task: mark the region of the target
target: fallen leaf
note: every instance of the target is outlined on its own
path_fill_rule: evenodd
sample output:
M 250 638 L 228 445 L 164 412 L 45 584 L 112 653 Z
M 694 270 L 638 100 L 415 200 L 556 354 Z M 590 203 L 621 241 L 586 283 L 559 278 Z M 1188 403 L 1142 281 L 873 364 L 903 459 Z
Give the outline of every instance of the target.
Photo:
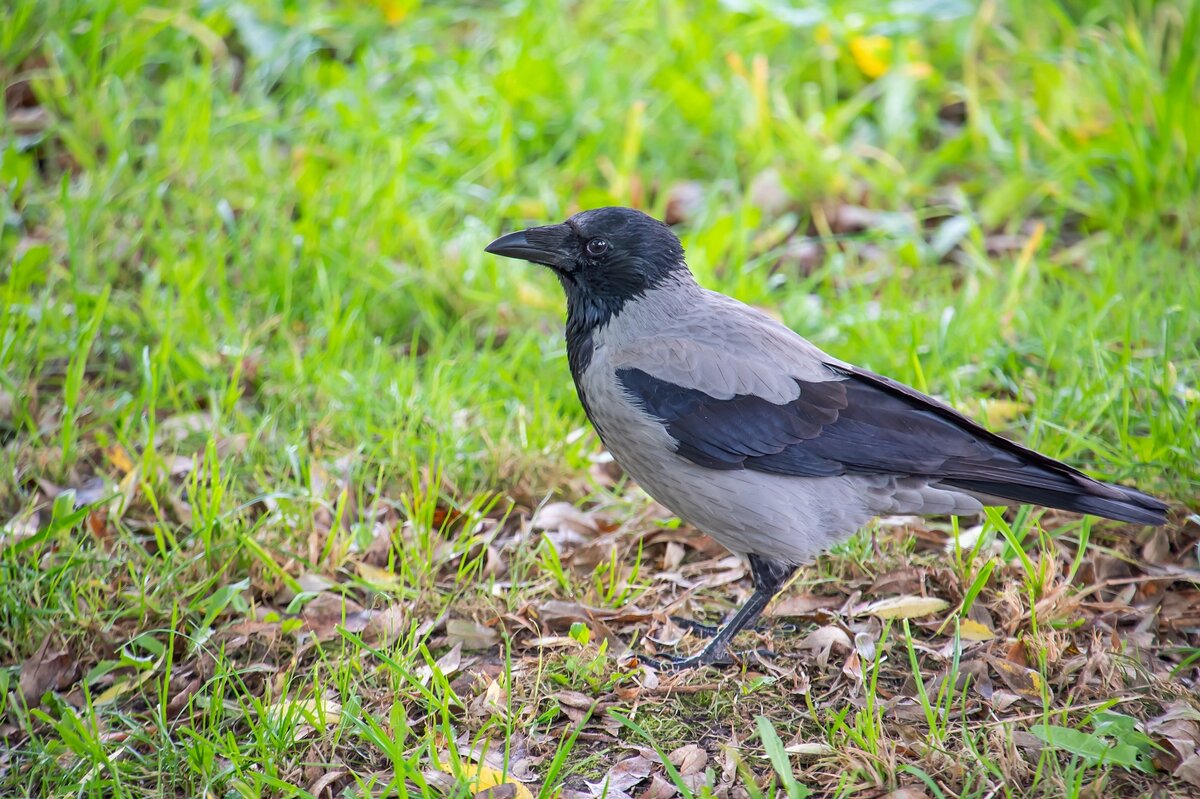
M 50 690 L 61 691 L 73 684 L 78 665 L 78 660 L 65 650 L 53 650 L 50 645 L 51 640 L 48 635 L 36 652 L 23 662 L 18 682 L 18 686 L 22 696 L 29 705 L 39 704 L 42 696 Z
M 680 794 L 677 787 L 662 776 L 656 773 L 651 776 L 651 784 L 642 793 L 638 795 L 637 799 L 673 799 Z
M 1157 528 L 1142 548 L 1142 556 L 1148 563 L 1157 564 L 1167 563 L 1170 559 L 1170 543 L 1167 534 L 1163 528 Z
M 915 787 L 902 787 L 885 795 L 884 799 L 930 799 L 927 793 L 920 789 Z
M 365 630 L 369 637 L 376 638 L 386 643 L 393 643 L 409 631 L 409 606 L 405 603 L 397 603 L 373 614 Z
M 309 793 L 318 799 L 321 799 L 323 793 L 328 787 L 330 798 L 334 795 L 331 786 L 336 782 L 347 776 L 348 772 L 344 770 L 332 770 L 324 774 L 313 782 L 309 788 Z
M 389 570 L 364 562 L 358 562 L 356 566 L 356 571 L 359 577 L 376 589 L 398 591 L 404 587 L 403 582 L 399 576 Z
M 773 167 L 768 167 L 756 175 L 751 181 L 748 193 L 751 203 L 763 212 L 766 217 L 771 218 L 778 216 L 787 210 L 792 201 L 790 196 L 783 184 L 778 170 Z
M 446 633 L 448 641 L 452 646 L 461 644 L 462 648 L 469 651 L 489 649 L 496 645 L 499 640 L 499 635 L 494 629 L 470 620 L 460 619 L 451 619 L 446 622 Z
M 342 707 L 340 703 L 332 699 L 322 697 L 290 701 L 282 701 L 266 705 L 265 712 L 268 717 L 277 720 L 286 717 L 294 718 L 298 715 L 303 718 L 305 722 L 312 725 L 316 728 L 324 729 L 336 725 L 340 719 Z
M 959 634 L 961 639 L 971 641 L 985 641 L 992 640 L 995 636 L 994 632 L 990 630 L 987 626 L 977 621 L 970 619 L 961 619 L 959 625 Z
M 835 754 L 837 750 L 829 744 L 820 742 L 803 742 L 791 744 L 785 747 L 784 751 L 789 754 L 797 755 L 805 757 L 818 757 L 827 756 Z
M 703 208 L 705 199 L 705 192 L 704 185 L 697 181 L 682 181 L 674 184 L 668 189 L 666 207 L 664 213 L 664 222 L 669 225 L 689 222 L 696 217 Z
M 331 592 L 320 593 L 304 604 L 299 615 L 305 626 L 313 635 L 322 640 L 330 638 L 337 634 L 337 626 L 343 626 L 351 632 L 359 632 L 366 628 L 374 613 L 366 611 L 354 601 Z
M 668 760 L 677 767 L 682 776 L 702 772 L 708 761 L 708 754 L 703 748 L 695 744 L 688 744 L 676 749 L 668 755 Z
M 1185 781 L 1194 786 L 1200 787 L 1200 751 L 1183 760 L 1177 768 L 1172 773 L 1173 776 Z
M 1010 660 L 989 656 L 986 659 L 988 663 L 1010 690 L 1027 701 L 1034 703 L 1041 703 L 1043 691 L 1050 692 L 1041 676 L 1037 671 L 1024 667 Z
M 538 510 L 531 521 L 531 525 L 534 530 L 547 531 L 556 531 L 566 533 L 574 533 L 586 539 L 597 534 L 600 530 L 599 524 L 593 516 L 580 510 L 568 502 L 556 502 L 547 504 Z
M 104 451 L 106 456 L 115 468 L 123 475 L 128 473 L 133 470 L 134 464 L 128 453 L 123 446 L 116 444 L 108 448 Z
M 648 777 L 653 769 L 654 763 L 642 755 L 635 755 L 619 762 L 612 767 L 605 776 L 603 783 L 607 785 L 608 789 L 626 792 L 635 787 Z
M 834 625 L 826 625 L 808 634 L 800 643 L 799 647 L 814 653 L 816 664 L 823 669 L 828 665 L 831 654 L 835 648 L 839 653 L 849 653 L 853 648 L 851 638 L 841 627 Z
M 152 668 L 142 669 L 132 674 L 117 679 L 105 690 L 94 698 L 94 705 L 101 706 L 110 703 L 121 697 L 138 689 L 157 674 L 157 669 L 161 661 Z
M 469 789 L 476 795 L 486 792 L 491 791 L 488 795 L 499 799 L 503 796 L 518 799 L 533 799 L 533 794 L 526 786 L 500 771 L 484 764 L 479 764 L 473 768 L 468 768 L 466 776 Z M 436 766 L 446 774 L 455 775 L 453 767 L 449 759 L 438 759 Z
M 862 613 L 885 619 L 906 619 L 922 617 L 942 612 L 949 607 L 949 603 L 945 600 L 935 597 L 925 597 L 913 595 L 906 595 L 879 600 L 864 607 Z

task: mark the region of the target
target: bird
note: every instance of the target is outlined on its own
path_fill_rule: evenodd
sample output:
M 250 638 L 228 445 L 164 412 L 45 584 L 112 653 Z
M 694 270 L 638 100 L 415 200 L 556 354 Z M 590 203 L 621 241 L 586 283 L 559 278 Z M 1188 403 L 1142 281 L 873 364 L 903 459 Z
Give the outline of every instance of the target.
M 688 268 L 681 242 L 667 225 L 634 208 L 606 207 L 577 212 L 564 222 L 507 233 L 488 244 L 484 251 L 549 267 L 566 293 L 566 358 L 582 408 L 611 457 L 656 501 L 748 562 L 755 590 L 697 654 L 651 663 L 672 670 L 735 663 L 729 646 L 737 633 L 754 622 L 800 567 L 881 515 L 974 515 L 988 505 L 1036 504 L 1145 526 L 1166 523 L 1168 505 L 1133 488 L 1094 479 L 1069 465 L 993 433 L 950 406 L 901 383 L 833 357 L 770 316 L 731 297 L 702 287 Z

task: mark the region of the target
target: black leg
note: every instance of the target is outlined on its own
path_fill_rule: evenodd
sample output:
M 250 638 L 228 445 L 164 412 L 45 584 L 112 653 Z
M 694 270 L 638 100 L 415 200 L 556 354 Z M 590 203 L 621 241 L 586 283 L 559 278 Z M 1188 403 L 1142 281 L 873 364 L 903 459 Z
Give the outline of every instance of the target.
M 747 601 L 699 653 L 690 657 L 672 661 L 652 662 L 662 670 L 681 670 L 701 665 L 726 663 L 730 661 L 728 650 L 729 645 L 736 634 L 755 621 L 797 568 L 793 565 L 766 559 L 756 555 L 749 555 L 749 561 L 756 590 Z

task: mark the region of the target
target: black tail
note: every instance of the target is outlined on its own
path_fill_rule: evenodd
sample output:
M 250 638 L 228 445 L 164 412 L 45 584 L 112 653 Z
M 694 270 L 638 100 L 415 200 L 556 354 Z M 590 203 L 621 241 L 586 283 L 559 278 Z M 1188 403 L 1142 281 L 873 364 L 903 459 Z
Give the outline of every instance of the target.
M 1018 502 L 1095 515 L 1124 522 L 1159 526 L 1166 523 L 1168 506 L 1160 500 L 1131 488 L 1097 481 L 1070 470 L 1064 474 L 1054 475 L 1062 480 L 1062 488 L 1019 483 L 956 478 L 944 480 L 944 484 L 987 496 Z M 1041 474 L 1042 482 L 1050 475 Z

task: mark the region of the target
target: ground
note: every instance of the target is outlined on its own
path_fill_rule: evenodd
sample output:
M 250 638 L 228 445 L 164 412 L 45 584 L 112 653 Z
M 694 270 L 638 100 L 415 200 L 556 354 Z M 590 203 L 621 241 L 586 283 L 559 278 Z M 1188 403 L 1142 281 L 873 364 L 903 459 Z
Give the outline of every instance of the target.
M 1200 791 L 1200 522 L 1200 3 L 1133 0 L 788 4 L 764 0 L 691 3 L 209 0 L 147 6 L 132 0 L 14 0 L 0 32 L 0 204 L 0 794 L 8 796 L 734 796 L 1184 796 Z M 751 589 L 743 564 L 654 504 L 607 459 L 573 395 L 561 336 L 562 298 L 550 274 L 481 251 L 499 233 L 603 204 L 634 205 L 673 222 L 699 280 L 774 314 L 833 354 L 934 393 L 992 428 L 1106 479 L 1136 485 L 1172 502 L 1171 522 L 1159 531 L 1026 507 L 969 520 L 886 518 L 802 570 L 757 630 L 740 636 L 737 667 L 675 675 L 652 671 L 637 655 L 690 652 L 702 644 L 681 620 L 720 621 Z

